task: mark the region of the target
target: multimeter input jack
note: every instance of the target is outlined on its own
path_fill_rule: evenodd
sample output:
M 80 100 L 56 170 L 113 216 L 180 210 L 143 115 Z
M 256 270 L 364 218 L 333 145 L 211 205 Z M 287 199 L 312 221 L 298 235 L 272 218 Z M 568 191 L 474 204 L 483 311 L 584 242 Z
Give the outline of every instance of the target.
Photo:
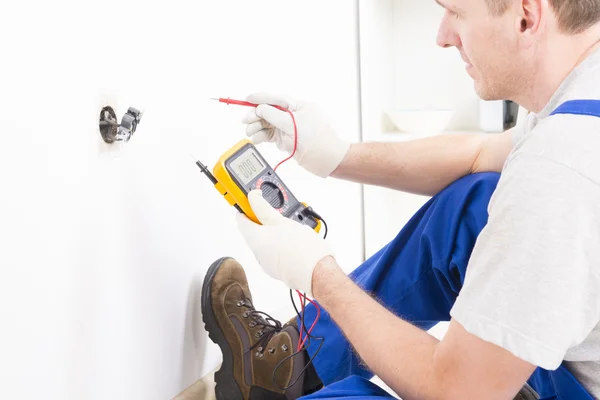
M 298 217 L 302 222 L 302 218 L 311 217 L 321 221 L 323 223 L 324 229 L 324 234 L 323 238 L 325 239 L 326 238 L 328 233 L 328 229 L 327 225 L 325 221 L 318 213 L 313 210 L 311 206 L 307 206 L 299 215 Z

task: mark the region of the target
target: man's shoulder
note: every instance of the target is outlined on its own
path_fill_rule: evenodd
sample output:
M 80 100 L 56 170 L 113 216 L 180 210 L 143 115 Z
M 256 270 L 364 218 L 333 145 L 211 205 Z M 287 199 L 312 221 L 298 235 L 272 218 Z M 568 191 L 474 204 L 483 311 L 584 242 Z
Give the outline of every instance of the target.
M 556 114 L 543 119 L 517 143 L 507 161 L 505 171 L 511 167 L 528 168 L 528 164 L 539 164 L 536 160 L 541 158 L 570 170 L 600 184 L 600 118 L 592 116 L 563 114 Z M 515 163 L 515 159 L 519 159 L 520 163 Z

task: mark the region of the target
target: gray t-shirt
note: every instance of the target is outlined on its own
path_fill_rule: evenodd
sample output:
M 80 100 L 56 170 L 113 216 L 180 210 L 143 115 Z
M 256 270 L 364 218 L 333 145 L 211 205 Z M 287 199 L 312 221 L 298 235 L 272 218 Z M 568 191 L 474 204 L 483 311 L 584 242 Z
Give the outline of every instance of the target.
M 564 359 L 567 367 L 596 399 L 600 399 L 600 118 L 592 116 L 560 115 L 548 116 L 554 109 L 567 100 L 580 99 L 600 99 L 600 51 L 596 51 L 567 77 L 545 108 L 538 114 L 530 113 L 523 125 L 516 129 L 514 147 L 506 162 L 498 185 L 488 207 L 489 221 L 481 233 L 472 254 L 464 285 L 450 314 L 472 334 L 502 347 L 524 360 L 550 370 L 558 368 Z

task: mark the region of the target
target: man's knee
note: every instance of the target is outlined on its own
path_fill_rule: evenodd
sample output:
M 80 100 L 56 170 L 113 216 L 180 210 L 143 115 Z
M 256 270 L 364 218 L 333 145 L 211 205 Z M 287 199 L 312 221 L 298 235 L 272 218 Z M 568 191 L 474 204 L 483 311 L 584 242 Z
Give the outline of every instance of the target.
M 495 189 L 500 178 L 500 173 L 494 172 L 483 172 L 481 173 L 469 174 L 453 182 L 439 193 L 447 191 L 462 193 L 466 193 L 474 191 L 479 191 L 491 194 Z
M 490 172 L 487 172 L 468 175 L 457 180 L 433 197 L 432 201 L 436 208 L 441 207 L 437 210 L 445 215 L 454 214 L 461 217 L 469 216 L 478 220 L 481 227 L 487 223 L 487 210 L 490 199 L 497 186 L 500 177 L 500 173 Z

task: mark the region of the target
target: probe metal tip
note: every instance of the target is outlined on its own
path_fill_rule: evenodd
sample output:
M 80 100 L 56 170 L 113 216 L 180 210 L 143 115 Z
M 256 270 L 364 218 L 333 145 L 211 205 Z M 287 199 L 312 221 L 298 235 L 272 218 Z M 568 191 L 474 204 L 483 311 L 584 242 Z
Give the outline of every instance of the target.
M 219 99 L 217 98 L 211 98 L 209 99 L 219 101 Z
M 195 161 L 193 162 L 197 162 L 197 158 L 192 154 L 190 152 L 189 156 Z

